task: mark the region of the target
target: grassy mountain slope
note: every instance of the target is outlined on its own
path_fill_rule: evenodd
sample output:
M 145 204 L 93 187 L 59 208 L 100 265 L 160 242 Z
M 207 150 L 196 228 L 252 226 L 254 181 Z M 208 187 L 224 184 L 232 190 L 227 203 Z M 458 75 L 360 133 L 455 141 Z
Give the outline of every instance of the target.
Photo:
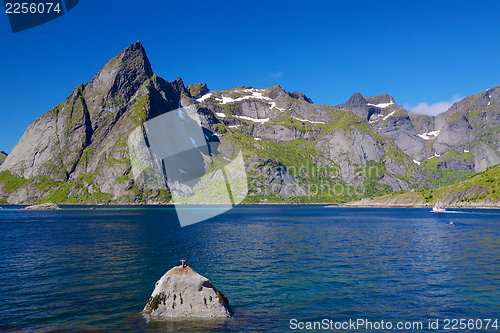
M 353 206 L 409 206 L 422 207 L 426 206 L 430 207 L 439 199 L 446 207 L 459 208 L 472 208 L 476 207 L 495 208 L 500 208 L 500 165 L 495 165 L 483 171 L 476 173 L 457 183 L 439 188 L 421 191 L 409 192 L 403 192 L 386 195 L 369 200 L 352 203 Z

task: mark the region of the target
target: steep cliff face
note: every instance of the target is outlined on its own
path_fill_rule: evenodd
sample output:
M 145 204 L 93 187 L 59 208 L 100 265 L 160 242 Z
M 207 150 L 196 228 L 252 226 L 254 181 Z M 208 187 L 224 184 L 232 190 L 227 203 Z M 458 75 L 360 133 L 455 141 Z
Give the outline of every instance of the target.
M 419 137 L 409 116 L 404 108 L 397 105 L 393 97 L 389 95 L 381 95 L 368 97 L 364 97 L 357 91 L 346 103 L 336 106 L 343 110 L 350 111 L 368 120 L 379 134 L 390 137 L 396 144 L 402 150 L 414 160 L 421 160 L 427 157 L 428 153 L 423 139 Z
M 410 114 L 410 118 L 419 136 L 425 140 L 426 154 L 425 159 L 419 160 L 427 175 L 435 185 L 444 185 L 451 184 L 468 176 L 473 172 L 479 172 L 498 163 L 500 155 L 500 140 L 498 128 L 500 128 L 500 87 L 495 87 L 463 99 L 455 103 L 445 112 L 434 117 L 422 115 Z
M 22 137 L 2 166 L 0 171 L 25 180 L 22 187 L 3 189 L 3 199 L 10 203 L 32 202 L 44 198 L 60 201 L 105 201 L 109 200 L 128 201 L 137 201 L 142 194 L 127 176 L 130 170 L 126 139 L 133 129 L 148 119 L 176 108 L 181 94 L 186 91 L 180 79 L 170 83 L 154 75 L 141 42 L 137 42 L 127 48 L 107 63 L 88 84 L 77 87 L 66 100 L 38 118 L 29 125 Z

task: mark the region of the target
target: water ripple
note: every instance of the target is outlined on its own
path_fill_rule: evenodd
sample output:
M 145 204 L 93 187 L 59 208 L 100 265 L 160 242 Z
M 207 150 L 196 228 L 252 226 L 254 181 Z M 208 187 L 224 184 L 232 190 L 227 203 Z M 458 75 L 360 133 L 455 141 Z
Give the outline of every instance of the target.
M 500 317 L 500 239 L 500 212 L 462 210 L 459 214 L 434 215 L 423 209 L 352 209 L 315 206 L 241 206 L 206 222 L 183 228 L 179 228 L 174 209 L 158 207 L 141 207 L 129 209 L 67 209 L 55 212 L 35 212 L 7 209 L 0 213 L 0 332 L 88 332 L 117 331 L 140 332 L 263 332 L 289 331 L 289 320 L 293 318 L 306 321 L 328 319 L 339 321 L 352 319 L 425 321 L 438 318 L 471 318 Z M 140 313 L 158 278 L 174 265 L 178 265 L 181 258 L 202 275 L 206 276 L 228 296 L 236 315 L 228 321 L 171 320 L 148 322 Z

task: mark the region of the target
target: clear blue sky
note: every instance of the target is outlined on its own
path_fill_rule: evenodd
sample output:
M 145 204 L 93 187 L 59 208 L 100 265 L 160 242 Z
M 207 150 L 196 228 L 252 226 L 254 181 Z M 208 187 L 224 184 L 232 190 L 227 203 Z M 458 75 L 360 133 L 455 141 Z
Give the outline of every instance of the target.
M 112 1 L 80 0 L 79 4 L 70 12 L 51 22 L 23 32 L 12 34 L 5 12 L 0 13 L 1 52 L 0 111 L 1 117 L 0 150 L 11 151 L 30 122 L 66 98 L 77 85 L 88 82 L 109 59 L 137 40 L 142 41 L 155 73 L 169 81 L 181 76 L 186 84 L 206 82 L 211 90 L 222 90 L 244 85 L 267 87 L 278 84 L 288 91 L 302 91 L 318 104 L 340 104 L 358 90 L 365 96 L 387 93 L 393 96 L 398 104 L 414 107 L 419 104 L 422 111 L 433 112 L 432 105 L 438 103 L 438 109 L 458 98 L 468 96 L 500 84 L 500 20 L 500 1 L 294 1 L 133 1 Z

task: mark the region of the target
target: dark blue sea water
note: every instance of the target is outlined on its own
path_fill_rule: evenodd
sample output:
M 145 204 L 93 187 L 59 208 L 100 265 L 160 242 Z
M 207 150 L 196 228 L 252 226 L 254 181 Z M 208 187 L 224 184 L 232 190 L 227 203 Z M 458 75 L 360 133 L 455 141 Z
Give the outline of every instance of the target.
M 290 320 L 295 319 L 299 322 L 317 322 L 325 319 L 340 323 L 361 319 L 372 322 L 423 322 L 423 329 L 406 329 L 401 331 L 419 331 L 450 332 L 443 327 L 446 319 L 474 319 L 479 326 L 479 319 L 498 319 L 498 332 L 500 327 L 500 210 L 460 210 L 453 213 L 435 214 L 426 209 L 327 208 L 323 206 L 244 205 L 205 222 L 182 228 L 178 224 L 174 209 L 166 207 L 113 208 L 100 206 L 95 209 L 68 207 L 61 211 L 26 211 L 10 208 L 0 211 L 0 332 L 262 332 L 292 332 Z M 212 281 L 229 299 L 235 315 L 227 321 L 202 320 L 176 320 L 149 322 L 140 314 L 158 279 L 169 269 L 180 264 L 179 259 L 187 259 L 189 266 Z M 438 321 L 439 329 L 428 329 L 429 320 Z M 364 331 L 358 327 L 339 331 Z M 394 328 L 377 331 L 398 331 Z M 467 328 L 459 332 L 473 331 Z

